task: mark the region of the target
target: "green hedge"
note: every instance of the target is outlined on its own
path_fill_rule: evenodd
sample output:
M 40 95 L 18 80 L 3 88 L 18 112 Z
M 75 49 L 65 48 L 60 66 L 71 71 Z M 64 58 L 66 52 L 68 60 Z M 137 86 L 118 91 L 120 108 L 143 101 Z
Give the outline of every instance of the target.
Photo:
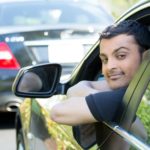
M 147 102 L 150 102 L 150 101 L 142 101 L 138 110 L 137 114 L 142 122 L 146 130 L 148 135 L 148 139 L 147 140 L 148 144 L 150 144 L 150 104 Z

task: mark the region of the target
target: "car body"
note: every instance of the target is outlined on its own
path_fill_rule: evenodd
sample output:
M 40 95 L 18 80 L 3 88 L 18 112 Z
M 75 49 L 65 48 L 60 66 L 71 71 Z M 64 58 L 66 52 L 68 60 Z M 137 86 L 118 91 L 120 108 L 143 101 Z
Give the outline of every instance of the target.
M 58 64 L 46 64 L 35 66 L 31 66 L 21 69 L 15 80 L 13 87 L 13 92 L 18 96 L 23 97 L 27 97 L 21 105 L 17 114 L 16 119 L 17 150 L 23 150 L 38 149 L 42 150 L 57 149 L 75 149 L 73 150 L 88 149 L 94 150 L 98 148 L 95 143 L 93 138 L 89 141 L 87 136 L 77 139 L 80 133 L 75 131 L 73 126 L 73 133 L 71 126 L 61 125 L 54 122 L 50 119 L 49 115 L 51 107 L 55 104 L 66 99 L 66 95 L 67 89 L 82 80 L 88 80 L 97 81 L 102 74 L 101 69 L 102 65 L 99 56 L 99 40 L 95 44 L 75 69 L 68 80 L 61 82 L 59 81 L 61 74 L 61 66 Z M 116 122 L 103 122 L 105 135 L 103 135 L 101 142 L 102 146 L 104 144 L 109 145 L 111 150 L 113 149 L 117 149 L 117 147 L 122 141 L 126 141 L 132 147 L 131 149 L 150 150 L 150 119 L 149 115 L 150 109 L 150 61 L 150 50 L 149 50 L 143 60 L 143 62 L 137 73 L 131 82 L 124 97 L 123 101 L 125 105 L 124 108 L 124 113 L 120 117 L 120 119 Z M 150 1 L 146 1 L 134 6 L 119 18 L 117 22 L 128 19 L 134 19 L 150 27 Z M 19 89 L 19 87 L 24 78 L 26 74 L 31 73 L 29 72 L 33 72 L 40 76 L 42 82 L 46 87 L 40 91 L 35 91 L 34 88 L 30 90 L 30 86 L 26 85 L 31 81 L 26 79 L 25 89 Z M 132 122 L 135 118 L 135 114 L 139 117 L 144 126 L 146 130 L 147 136 L 147 140 L 146 140 L 133 132 L 128 131 Z M 48 77 L 44 76 L 45 72 Z M 40 86 L 35 86 L 36 88 L 39 87 L 40 90 Z M 90 130 L 88 127 L 88 131 Z
M 68 1 L 57 0 L 53 1 L 41 0 L 24 0 L 20 1 L 16 0 L 8 0 L 6 1 L 0 1 L 0 111 L 9 111 L 11 112 L 16 110 L 22 101 L 21 99 L 12 94 L 11 89 L 12 83 L 17 73 L 20 68 L 25 66 L 51 62 L 55 62 L 60 63 L 63 67 L 63 71 L 65 75 L 70 74 L 70 73 L 74 67 L 93 44 L 94 44 L 98 37 L 97 34 L 107 25 L 113 22 L 113 18 L 100 6 L 95 5 L 81 2 L 77 2 L 73 1 L 68 3 Z M 70 51 L 70 47 L 73 47 L 72 51 Z M 92 12 L 91 10 L 96 10 L 96 12 Z

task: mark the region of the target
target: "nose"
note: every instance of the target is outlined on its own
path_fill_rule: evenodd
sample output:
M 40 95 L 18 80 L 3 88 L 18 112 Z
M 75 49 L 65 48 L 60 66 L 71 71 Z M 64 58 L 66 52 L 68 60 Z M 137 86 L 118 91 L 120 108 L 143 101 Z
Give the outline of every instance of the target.
M 109 59 L 107 63 L 107 69 L 109 70 L 117 68 L 117 62 L 113 59 Z

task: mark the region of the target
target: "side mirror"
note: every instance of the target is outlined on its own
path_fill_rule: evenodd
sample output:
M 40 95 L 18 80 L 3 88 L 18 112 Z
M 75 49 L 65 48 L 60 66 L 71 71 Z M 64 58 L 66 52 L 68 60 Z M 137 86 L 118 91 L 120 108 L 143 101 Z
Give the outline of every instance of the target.
M 59 82 L 61 73 L 61 66 L 58 64 L 40 64 L 42 65 L 31 66 L 23 68 L 19 71 L 14 81 L 12 88 L 12 90 L 16 96 L 25 97 L 31 97 L 35 98 L 49 97 L 55 93 L 56 91 L 57 86 Z

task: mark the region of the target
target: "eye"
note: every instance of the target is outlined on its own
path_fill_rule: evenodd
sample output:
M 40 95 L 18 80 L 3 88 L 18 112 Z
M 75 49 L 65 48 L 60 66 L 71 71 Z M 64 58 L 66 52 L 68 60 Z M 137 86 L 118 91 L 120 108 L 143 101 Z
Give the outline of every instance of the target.
M 122 60 L 126 58 L 126 55 L 124 54 L 118 54 L 117 57 L 118 59 Z

